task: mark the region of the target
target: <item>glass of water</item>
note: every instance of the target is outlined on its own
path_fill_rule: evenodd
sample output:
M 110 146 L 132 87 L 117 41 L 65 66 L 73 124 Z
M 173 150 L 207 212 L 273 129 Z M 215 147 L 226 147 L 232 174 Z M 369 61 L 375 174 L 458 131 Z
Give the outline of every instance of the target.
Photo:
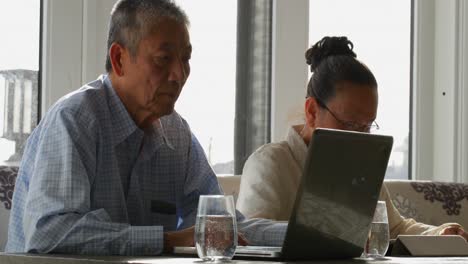
M 195 229 L 195 243 L 198 255 L 203 261 L 227 261 L 231 260 L 235 252 L 238 241 L 237 240 L 237 233 L 236 212 L 234 204 L 234 200 L 232 195 L 227 196 L 221 195 L 201 195 L 199 201 Z
M 372 258 L 383 258 L 389 246 L 389 227 L 387 213 L 386 205 L 385 201 L 378 201 L 378 202 L 371 225 L 370 234 L 367 242 L 366 251 L 366 256 Z

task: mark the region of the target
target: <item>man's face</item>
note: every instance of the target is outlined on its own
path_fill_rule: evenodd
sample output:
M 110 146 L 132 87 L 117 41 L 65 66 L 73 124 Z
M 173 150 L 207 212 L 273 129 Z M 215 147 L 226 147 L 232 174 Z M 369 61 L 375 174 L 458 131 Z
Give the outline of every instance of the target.
M 328 101 L 326 105 L 328 109 L 321 108 L 316 121 L 316 127 L 331 128 L 345 130 L 352 130 L 362 132 L 369 132 L 370 126 L 376 118 L 378 101 L 377 89 L 369 86 L 363 86 L 347 82 L 337 85 L 336 95 Z
M 126 100 L 128 105 L 127 108 L 134 109 L 135 113 L 131 113 L 140 121 L 145 120 L 141 123 L 147 124 L 151 123 L 162 116 L 173 113 L 175 103 L 190 73 L 190 67 L 189 63 L 192 49 L 187 28 L 184 24 L 171 19 L 163 19 L 157 25 L 155 30 L 140 41 L 137 54 L 134 58 L 123 60 L 124 84 L 123 88 L 127 96 Z

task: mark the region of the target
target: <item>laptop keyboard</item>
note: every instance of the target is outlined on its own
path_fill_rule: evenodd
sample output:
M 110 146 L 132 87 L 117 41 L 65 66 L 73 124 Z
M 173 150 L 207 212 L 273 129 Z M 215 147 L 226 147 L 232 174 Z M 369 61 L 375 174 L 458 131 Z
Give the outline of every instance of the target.
M 279 252 L 281 251 L 281 247 L 275 247 L 257 246 L 237 246 L 236 249 L 236 251 L 262 251 L 275 252 Z

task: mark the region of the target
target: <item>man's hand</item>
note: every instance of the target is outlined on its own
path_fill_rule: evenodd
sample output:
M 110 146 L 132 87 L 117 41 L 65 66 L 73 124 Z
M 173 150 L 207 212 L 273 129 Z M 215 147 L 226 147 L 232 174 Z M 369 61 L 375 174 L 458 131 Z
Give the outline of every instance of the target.
M 179 231 L 165 232 L 164 235 L 164 252 L 168 253 L 172 253 L 174 247 L 179 246 L 186 246 L 191 247 L 195 245 L 194 242 L 194 228 L 192 225 L 192 227 L 184 229 Z
M 464 239 L 468 241 L 468 233 L 464 231 L 464 230 L 462 227 L 458 226 L 449 226 L 445 228 L 438 234 L 443 235 L 459 235 L 463 237 Z
M 241 246 L 247 246 L 249 244 L 248 241 L 242 233 L 238 233 L 238 245 Z
M 184 246 L 191 247 L 195 245 L 194 238 L 194 227 L 192 227 L 178 231 L 166 232 L 164 234 L 164 253 L 172 253 L 174 247 L 179 246 Z M 242 233 L 238 233 L 238 245 L 243 246 L 248 245 L 248 241 L 243 235 Z

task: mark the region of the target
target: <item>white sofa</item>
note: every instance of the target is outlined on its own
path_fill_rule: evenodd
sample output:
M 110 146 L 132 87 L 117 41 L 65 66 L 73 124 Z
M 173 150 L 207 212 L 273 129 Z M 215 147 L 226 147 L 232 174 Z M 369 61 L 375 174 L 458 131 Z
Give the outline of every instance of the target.
M 424 181 L 386 181 L 385 183 L 390 193 L 392 201 L 403 216 L 415 218 L 418 221 L 429 224 L 438 225 L 447 222 L 458 222 L 468 229 L 468 184 L 454 183 L 447 183 Z M 3 251 L 7 238 L 7 234 L 11 203 L 16 177 L 18 171 L 18 167 L 10 167 L 0 166 L 0 251 Z M 225 194 L 233 195 L 237 200 L 241 178 L 238 174 L 237 176 L 219 176 L 218 181 Z
M 438 225 L 449 222 L 456 222 L 468 229 L 468 184 L 458 183 L 437 182 L 427 181 L 415 181 L 407 180 L 405 181 L 386 181 L 385 183 L 389 191 L 392 201 L 401 214 L 406 217 L 410 217 L 420 222 L 434 225 Z

